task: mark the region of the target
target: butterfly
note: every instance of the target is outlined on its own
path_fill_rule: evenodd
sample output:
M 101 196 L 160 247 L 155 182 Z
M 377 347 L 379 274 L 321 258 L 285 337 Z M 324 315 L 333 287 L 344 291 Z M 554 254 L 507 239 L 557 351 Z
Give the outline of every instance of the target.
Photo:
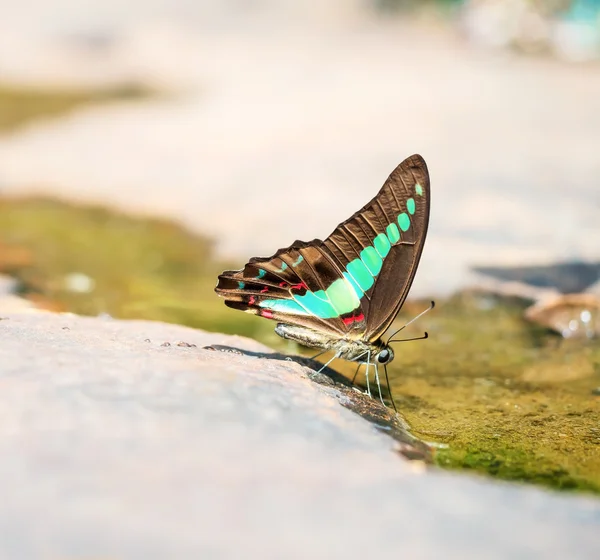
M 426 163 L 420 155 L 412 155 L 402 162 L 390 175 L 377 195 L 363 207 L 342 223 L 324 241 L 317 239 L 309 242 L 297 241 L 266 258 L 251 258 L 242 270 L 223 272 L 218 278 L 216 293 L 225 299 L 226 306 L 278 321 L 275 331 L 279 336 L 322 351 L 334 351 L 334 356 L 322 369 L 337 357 L 366 365 L 367 392 L 370 396 L 369 367 L 373 364 L 382 402 L 377 364 L 385 366 L 395 358 L 390 344 L 395 333 L 385 343 L 382 338 L 398 314 L 410 290 L 424 246 L 430 215 L 430 182 Z

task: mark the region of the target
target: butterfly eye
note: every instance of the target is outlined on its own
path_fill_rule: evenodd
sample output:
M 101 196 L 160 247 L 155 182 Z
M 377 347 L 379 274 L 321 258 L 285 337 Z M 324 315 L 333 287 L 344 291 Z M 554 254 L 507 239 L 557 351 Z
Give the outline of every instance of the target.
M 388 362 L 390 358 L 390 353 L 387 349 L 383 349 L 377 356 L 377 361 L 382 364 L 384 364 Z

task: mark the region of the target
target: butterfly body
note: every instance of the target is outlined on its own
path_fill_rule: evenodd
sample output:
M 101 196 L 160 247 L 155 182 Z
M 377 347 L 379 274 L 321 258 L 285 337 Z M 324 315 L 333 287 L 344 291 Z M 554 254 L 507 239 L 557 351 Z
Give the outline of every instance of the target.
M 305 327 L 283 323 L 279 323 L 275 328 L 275 332 L 284 339 L 292 340 L 305 346 L 316 348 L 328 351 L 334 351 L 336 356 L 349 361 L 353 361 L 361 363 L 367 363 L 374 358 L 378 359 L 379 363 L 388 363 L 392 361 L 394 356 L 392 349 L 381 341 L 376 343 L 348 338 L 335 338 L 324 334 L 318 331 Z
M 377 364 L 389 363 L 394 355 L 390 347 L 382 341 L 382 337 L 394 320 L 408 295 L 422 252 L 428 227 L 430 204 L 429 176 L 426 164 L 421 156 L 413 155 L 402 162 L 390 175 L 377 195 L 362 208 L 338 226 L 326 240 L 298 241 L 266 258 L 251 258 L 243 269 L 223 272 L 214 291 L 224 299 L 227 306 L 277 321 L 276 331 L 278 335 L 307 346 L 335 352 L 336 357 L 360 363 L 374 364 L 377 377 Z

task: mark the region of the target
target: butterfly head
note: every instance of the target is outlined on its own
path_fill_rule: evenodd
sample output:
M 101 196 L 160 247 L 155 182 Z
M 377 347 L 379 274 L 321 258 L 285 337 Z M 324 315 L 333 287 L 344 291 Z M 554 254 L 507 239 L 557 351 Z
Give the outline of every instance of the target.
M 375 357 L 376 362 L 383 365 L 387 364 L 394 359 L 394 353 L 391 347 L 387 345 L 383 345 Z

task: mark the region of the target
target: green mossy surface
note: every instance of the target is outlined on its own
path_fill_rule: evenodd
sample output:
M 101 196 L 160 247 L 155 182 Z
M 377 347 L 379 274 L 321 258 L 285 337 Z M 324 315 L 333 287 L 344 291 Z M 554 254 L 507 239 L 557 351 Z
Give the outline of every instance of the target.
M 516 302 L 481 294 L 464 292 L 441 304 L 431 313 L 422 319 L 421 326 L 429 331 L 430 339 L 419 343 L 407 343 L 398 348 L 396 362 L 390 372 L 397 404 L 417 435 L 424 440 L 440 444 L 435 459 L 440 466 L 454 469 L 464 468 L 509 480 L 529 482 L 557 488 L 598 492 L 600 488 L 600 397 L 594 394 L 600 383 L 600 345 L 594 341 L 565 341 L 522 320 L 523 306 Z
M 197 236 L 170 221 L 152 218 L 137 218 L 95 206 L 78 206 L 45 198 L 0 199 L 0 270 L 18 277 L 20 292 L 44 307 L 90 315 L 106 313 L 116 317 L 160 320 L 194 327 L 240 333 L 249 336 L 260 336 L 261 331 L 268 329 L 251 321 L 244 315 L 223 313 L 222 304 L 212 292 L 218 268 L 213 259 L 210 241 Z M 92 288 L 78 291 L 81 277 Z M 2 253 L 12 256 L 3 263 Z
M 0 84 L 0 132 L 8 132 L 36 119 L 61 116 L 75 109 L 88 105 L 117 101 L 136 100 L 143 98 L 151 94 L 151 92 L 140 86 L 134 84 L 117 86 L 100 90 L 53 90 L 31 89 Z

